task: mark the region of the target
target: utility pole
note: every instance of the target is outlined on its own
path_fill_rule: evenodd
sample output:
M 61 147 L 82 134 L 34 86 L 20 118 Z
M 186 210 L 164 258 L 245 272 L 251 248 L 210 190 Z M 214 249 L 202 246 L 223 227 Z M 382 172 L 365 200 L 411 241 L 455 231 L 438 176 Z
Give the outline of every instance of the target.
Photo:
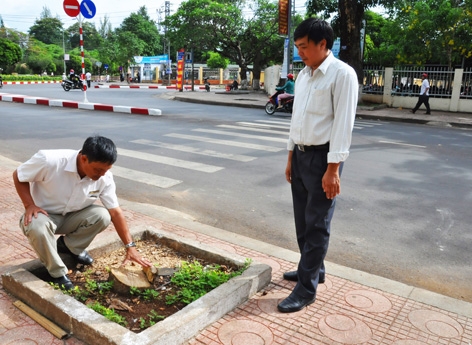
M 164 39 L 167 44 L 167 49 L 168 61 L 167 66 L 168 71 L 165 73 L 173 71 L 172 70 L 171 66 L 170 47 L 170 41 L 167 36 L 167 26 L 165 26 L 164 31 Z M 164 10 L 165 18 L 166 20 L 170 15 L 170 1 L 165 1 L 165 6 Z M 170 85 L 171 77 L 171 73 L 169 73 L 168 74 L 168 85 Z

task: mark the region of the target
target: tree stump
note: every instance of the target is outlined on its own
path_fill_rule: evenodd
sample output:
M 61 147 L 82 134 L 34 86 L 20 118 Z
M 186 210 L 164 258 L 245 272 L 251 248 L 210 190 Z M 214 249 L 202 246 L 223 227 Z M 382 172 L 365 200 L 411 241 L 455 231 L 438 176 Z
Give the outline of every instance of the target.
M 118 268 L 112 268 L 109 276 L 109 280 L 114 282 L 113 286 L 113 290 L 118 293 L 125 294 L 129 293 L 131 286 L 141 290 L 150 289 L 151 285 L 148 280 L 146 275 L 143 271 L 141 267 L 137 268 L 127 267 L 120 267 Z

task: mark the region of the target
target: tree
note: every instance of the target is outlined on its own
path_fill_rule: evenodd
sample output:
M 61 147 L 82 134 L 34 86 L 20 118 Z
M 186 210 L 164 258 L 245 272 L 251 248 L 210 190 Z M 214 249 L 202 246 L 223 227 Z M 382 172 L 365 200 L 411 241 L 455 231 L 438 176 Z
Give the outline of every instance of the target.
M 223 57 L 218 53 L 212 51 L 208 51 L 210 52 L 207 52 L 208 59 L 207 60 L 207 66 L 210 68 L 214 69 L 218 69 L 219 68 L 224 69 L 228 66 L 229 62 L 229 59 Z
M 396 62 L 400 64 L 415 64 L 419 65 L 436 63 L 446 64 L 451 68 L 472 56 L 472 33 L 470 29 L 472 22 L 471 17 L 472 5 L 469 1 L 449 0 L 425 0 L 421 1 L 406 1 L 393 12 L 394 18 L 390 33 L 394 40 L 397 49 Z
M 20 61 L 22 57 L 22 53 L 21 49 L 18 45 L 14 43 L 9 40 L 2 38 L 0 38 L 0 67 L 5 71 L 16 63 Z
M 103 43 L 103 38 L 96 29 L 94 24 L 87 21 L 83 21 L 82 24 L 83 40 L 84 46 L 89 50 L 99 49 Z M 68 39 L 72 48 L 80 47 L 80 36 L 79 23 L 77 22 L 72 25 L 65 31 L 65 35 Z
M 240 1 L 188 0 L 183 2 L 175 14 L 166 19 L 164 24 L 168 29 L 168 33 L 175 45 L 180 47 L 187 46 L 199 47 L 201 49 L 214 51 L 236 63 L 241 68 L 240 77 L 243 81 L 247 80 L 248 65 L 253 64 L 255 79 L 258 87 L 258 83 L 261 67 L 269 61 L 281 59 L 283 55 L 283 40 L 277 34 L 277 6 L 268 0 Z M 254 14 L 252 18 L 245 18 L 243 10 L 249 10 Z
M 54 59 L 52 55 L 48 50 L 48 45 L 38 40 L 31 38 L 28 44 L 28 47 L 25 52 L 25 61 L 29 67 L 33 72 L 37 74 L 41 74 L 45 71 L 48 73 L 56 71 L 56 64 L 54 63 Z
M 364 18 L 364 13 L 367 8 L 373 7 L 379 5 L 390 6 L 396 1 L 392 0 L 365 0 L 361 1 L 347 0 L 309 0 L 307 3 L 307 12 L 310 14 L 322 13 L 324 18 L 328 18 L 337 9 L 338 16 L 335 19 L 336 23 L 332 26 L 338 28 L 338 33 L 341 40 L 341 48 L 339 56 L 341 60 L 347 63 L 353 67 L 357 74 L 360 85 L 363 79 L 363 63 L 361 59 L 360 42 L 360 31 L 362 27 L 362 21 Z
M 38 40 L 44 43 L 49 44 L 58 44 L 62 41 L 63 25 L 59 18 L 53 18 L 50 11 L 47 7 L 43 7 L 43 11 L 41 14 L 40 19 L 35 21 L 34 25 L 29 28 L 29 34 Z
M 135 44 L 133 44 L 134 48 L 139 48 L 139 51 L 134 51 L 134 56 L 142 55 L 147 56 L 151 56 L 158 55 L 162 50 L 161 39 L 155 22 L 150 19 L 145 6 L 142 6 L 137 13 L 132 13 L 129 17 L 125 18 L 120 27 L 115 31 L 118 35 L 123 37 L 129 33 L 132 34 L 133 38 L 139 41 Z M 123 40 L 127 42 L 129 40 Z

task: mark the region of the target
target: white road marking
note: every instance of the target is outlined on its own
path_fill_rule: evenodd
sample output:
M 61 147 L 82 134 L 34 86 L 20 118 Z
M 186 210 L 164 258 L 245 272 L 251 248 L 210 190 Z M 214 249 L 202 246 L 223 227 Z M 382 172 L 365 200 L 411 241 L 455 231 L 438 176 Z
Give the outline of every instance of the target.
M 228 135 L 245 138 L 261 140 L 279 142 L 286 143 L 288 139 L 263 136 L 254 135 L 242 133 L 235 132 L 225 131 L 206 129 L 193 129 L 192 131 L 207 133 L 224 135 Z
M 178 184 L 182 183 L 182 181 L 169 178 L 153 174 L 138 171 L 114 165 L 111 170 L 114 175 L 123 178 L 131 180 L 137 182 L 143 183 L 161 188 L 169 188 Z
M 225 125 L 218 125 L 216 126 L 220 128 L 237 129 L 247 131 L 252 131 L 256 132 L 274 134 L 278 134 L 286 136 L 288 136 L 288 131 L 271 130 L 262 128 L 256 128 L 243 126 Z
M 238 147 L 246 148 L 255 150 L 259 150 L 273 152 L 279 152 L 285 148 L 280 148 L 269 146 L 253 144 L 238 142 L 227 140 L 212 139 L 207 137 L 188 135 L 175 133 L 171 133 L 165 135 L 165 136 L 183 139 L 192 140 L 222 145 Z
M 410 144 L 398 142 L 383 141 L 379 141 L 379 143 L 383 143 L 395 145 L 407 146 L 411 147 L 426 148 L 426 146 Z
M 139 159 L 173 166 L 182 168 L 204 172 L 211 173 L 224 169 L 223 167 L 219 167 L 196 162 L 187 161 L 173 158 L 140 152 L 139 151 L 129 150 L 121 148 L 117 148 L 118 154 L 121 155 Z
M 289 126 L 281 125 L 274 125 L 257 123 L 245 122 L 238 122 L 236 123 L 243 126 L 256 127 L 260 127 L 265 128 L 269 127 L 274 128 L 289 129 Z
M 146 145 L 158 147 L 162 148 L 190 153 L 207 156 L 232 160 L 236 161 L 247 162 L 254 160 L 256 157 L 234 154 L 219 152 L 211 150 L 202 150 L 198 148 L 182 145 L 178 145 L 155 141 L 142 139 L 130 141 L 130 142 Z

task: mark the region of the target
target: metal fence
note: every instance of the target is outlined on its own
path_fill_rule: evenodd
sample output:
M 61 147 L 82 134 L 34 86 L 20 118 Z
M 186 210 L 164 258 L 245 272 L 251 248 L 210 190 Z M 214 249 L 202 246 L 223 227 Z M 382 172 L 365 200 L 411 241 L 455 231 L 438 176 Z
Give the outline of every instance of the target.
M 400 67 L 394 67 L 393 71 L 392 90 L 392 95 L 410 97 L 419 95 L 422 81 L 421 77 L 423 73 L 427 73 L 430 86 L 429 95 L 433 98 L 451 98 L 455 70 L 451 69 L 446 66 L 429 66 L 423 67 L 404 66 Z M 364 67 L 364 74 L 363 93 L 383 94 L 385 83 L 388 82 L 384 80 L 385 68 L 383 67 L 378 68 L 374 67 Z M 461 90 L 461 95 L 464 94 L 464 98 L 472 97 L 472 71 L 469 69 L 464 71 Z
M 464 69 L 461 88 L 460 98 L 472 99 L 472 68 L 466 68 L 468 69 Z

